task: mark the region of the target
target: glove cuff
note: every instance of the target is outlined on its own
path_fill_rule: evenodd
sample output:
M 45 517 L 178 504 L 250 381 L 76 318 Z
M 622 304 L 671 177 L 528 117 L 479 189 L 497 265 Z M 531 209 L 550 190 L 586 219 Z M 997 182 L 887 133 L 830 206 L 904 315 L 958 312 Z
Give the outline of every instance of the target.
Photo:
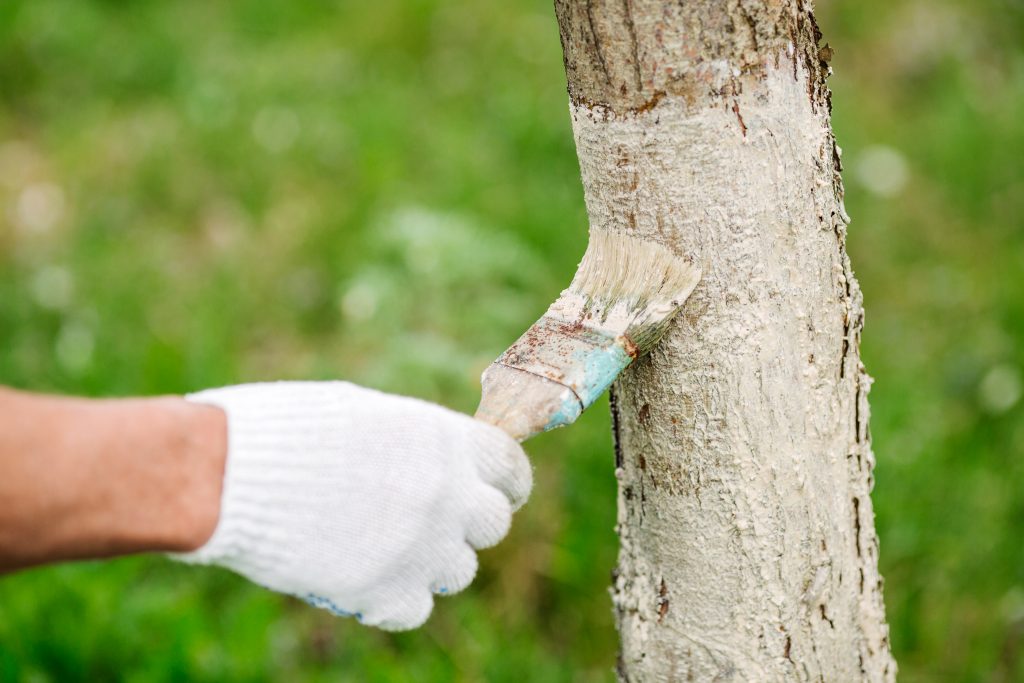
M 311 396 L 309 390 L 298 392 L 292 382 L 276 382 L 273 392 L 242 391 L 234 387 L 207 390 L 185 396 L 187 401 L 220 407 L 227 415 L 227 453 L 218 523 L 211 537 L 203 546 L 192 552 L 169 554 L 173 559 L 192 564 L 219 564 L 242 572 L 275 573 L 290 560 L 283 551 L 289 539 L 279 537 L 287 526 L 280 523 L 282 515 L 295 514 L 291 507 L 302 500 L 301 483 L 297 479 L 303 464 L 300 457 L 295 461 L 280 457 L 289 444 L 282 443 L 283 435 L 315 431 L 317 426 L 338 416 L 337 399 L 325 392 L 323 396 Z

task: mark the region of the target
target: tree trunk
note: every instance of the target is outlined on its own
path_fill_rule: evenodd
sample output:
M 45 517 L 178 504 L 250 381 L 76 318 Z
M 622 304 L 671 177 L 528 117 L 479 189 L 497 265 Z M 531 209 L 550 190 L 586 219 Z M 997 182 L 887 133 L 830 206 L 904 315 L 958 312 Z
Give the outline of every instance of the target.
M 838 152 L 830 126 L 828 47 L 819 47 L 820 36 L 807 0 L 556 0 L 576 141 L 591 229 L 626 232 L 696 258 L 704 277 L 661 346 L 620 377 L 613 390 L 621 549 L 612 593 L 622 642 L 619 676 L 628 681 L 721 680 L 750 681 L 806 680 L 831 682 L 893 680 L 896 668 L 889 649 L 870 493 L 874 460 L 869 441 L 867 394 L 870 383 L 859 358 L 862 298 L 845 250 L 846 225 Z

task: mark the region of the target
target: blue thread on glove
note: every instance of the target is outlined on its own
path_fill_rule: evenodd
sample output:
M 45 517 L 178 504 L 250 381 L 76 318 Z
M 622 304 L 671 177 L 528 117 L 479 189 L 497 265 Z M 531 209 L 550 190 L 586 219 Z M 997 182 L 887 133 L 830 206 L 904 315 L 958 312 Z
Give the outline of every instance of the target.
M 300 596 L 304 601 L 313 606 L 327 610 L 336 616 L 347 617 L 355 617 L 357 621 L 362 622 L 363 616 L 361 612 L 352 612 L 341 608 L 328 598 L 310 593 L 305 596 Z

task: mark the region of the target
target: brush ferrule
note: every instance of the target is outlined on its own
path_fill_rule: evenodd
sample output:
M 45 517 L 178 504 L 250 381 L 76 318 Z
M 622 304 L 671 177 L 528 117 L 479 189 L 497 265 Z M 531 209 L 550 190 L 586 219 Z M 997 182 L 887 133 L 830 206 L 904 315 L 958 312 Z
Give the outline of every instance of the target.
M 607 388 L 624 368 L 632 362 L 633 358 L 629 351 L 633 346 L 625 336 L 612 336 L 583 322 L 576 321 L 570 322 L 549 313 L 536 322 L 522 337 L 497 359 L 497 363 L 533 374 L 557 383 L 571 390 L 578 400 L 582 410 L 590 406 Z
M 564 389 L 561 399 L 551 403 L 536 426 L 536 431 L 545 431 L 571 423 L 602 394 L 620 373 L 634 359 L 636 348 L 625 335 L 613 336 L 580 322 L 570 322 L 549 313 L 536 323 L 490 367 L 499 366 L 531 375 Z M 485 375 L 485 391 L 488 383 Z

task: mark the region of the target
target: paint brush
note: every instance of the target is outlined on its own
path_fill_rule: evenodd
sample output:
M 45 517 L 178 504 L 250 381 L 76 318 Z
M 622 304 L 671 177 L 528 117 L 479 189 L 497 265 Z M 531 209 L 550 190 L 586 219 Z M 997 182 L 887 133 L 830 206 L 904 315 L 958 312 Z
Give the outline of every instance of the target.
M 474 417 L 500 427 L 520 442 L 544 431 L 573 423 L 608 387 L 629 364 L 652 349 L 663 336 L 673 318 L 700 279 L 699 269 L 661 244 L 622 233 L 591 230 L 589 245 L 570 285 L 535 324 L 482 373 L 482 399 Z

